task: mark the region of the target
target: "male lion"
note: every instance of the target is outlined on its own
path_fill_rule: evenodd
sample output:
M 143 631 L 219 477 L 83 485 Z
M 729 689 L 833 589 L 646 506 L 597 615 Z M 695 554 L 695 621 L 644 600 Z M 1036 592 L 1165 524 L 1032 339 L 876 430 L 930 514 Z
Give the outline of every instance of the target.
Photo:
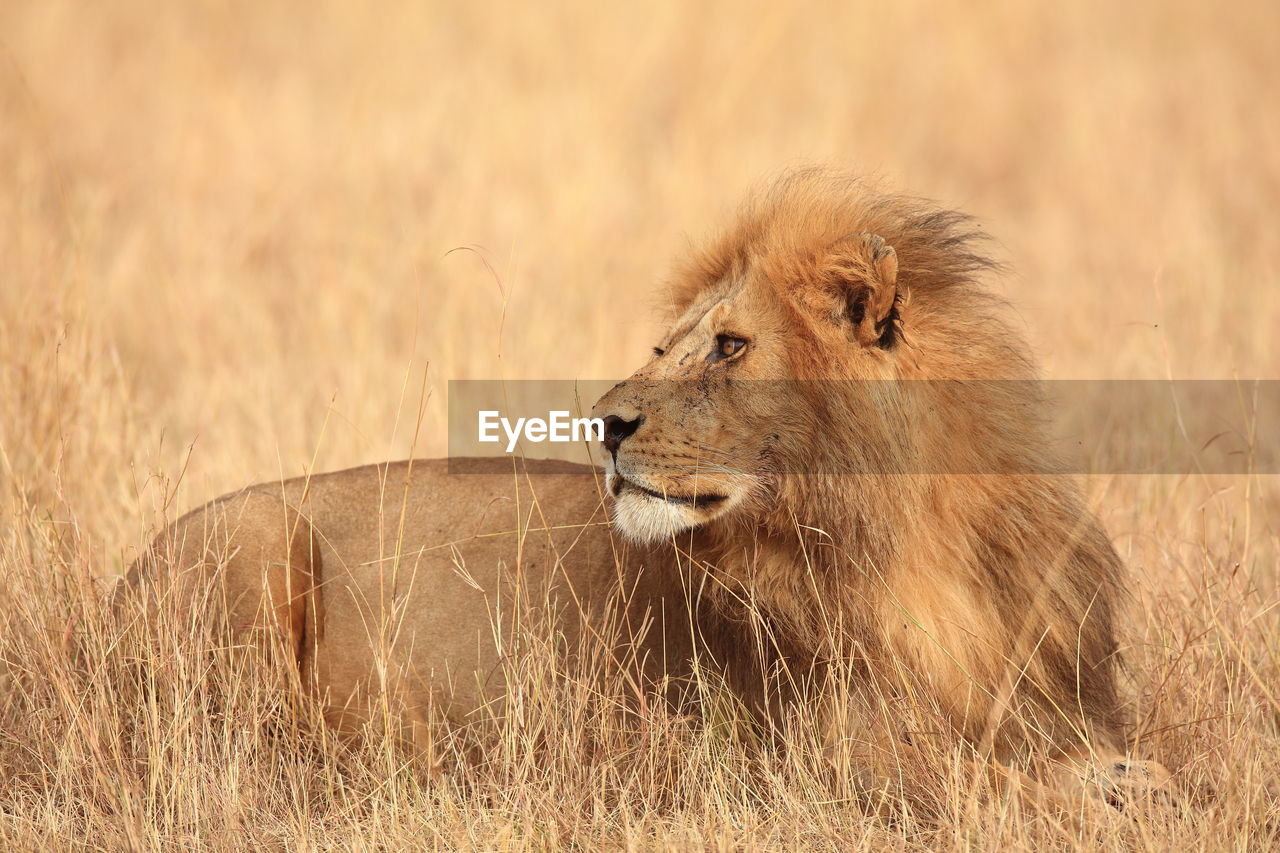
M 989 268 L 968 218 L 915 201 L 875 193 L 854 179 L 810 170 L 791 175 L 745 209 L 732 229 L 679 268 L 670 294 L 675 317 L 650 362 L 599 400 L 595 411 L 605 422 L 606 476 L 530 465 L 517 475 L 451 474 L 443 461 L 401 462 L 247 488 L 185 516 L 168 529 L 130 575 L 168 601 L 190 604 L 214 588 L 233 629 L 279 638 L 334 726 L 350 732 L 368 717 L 371 698 L 390 692 L 410 729 L 434 708 L 461 722 L 501 695 L 503 644 L 523 612 L 514 599 L 536 602 L 571 648 L 608 618 L 629 626 L 620 656 L 678 701 L 693 658 L 718 669 L 747 705 L 769 718 L 805 696 L 828 710 L 834 746 L 861 735 L 848 727 L 909 696 L 927 702 L 979 750 L 1007 763 L 1037 752 L 1093 781 L 1105 795 L 1162 781 L 1162 767 L 1125 760 L 1114 623 L 1122 589 L 1120 560 L 1070 479 L 1053 474 L 1038 420 L 1032 367 L 1024 346 L 975 277 Z M 909 734 L 890 731 L 889 740 L 907 745 Z

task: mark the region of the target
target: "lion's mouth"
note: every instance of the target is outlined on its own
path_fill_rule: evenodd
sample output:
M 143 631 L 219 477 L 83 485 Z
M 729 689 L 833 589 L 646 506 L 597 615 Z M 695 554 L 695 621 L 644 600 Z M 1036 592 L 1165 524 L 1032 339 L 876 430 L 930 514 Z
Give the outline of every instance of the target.
M 708 494 L 682 495 L 656 491 L 627 478 L 615 471 L 614 476 L 613 493 L 615 497 L 619 497 L 625 488 L 671 504 L 690 506 L 697 508 L 703 508 L 715 506 L 727 500 L 727 495 Z

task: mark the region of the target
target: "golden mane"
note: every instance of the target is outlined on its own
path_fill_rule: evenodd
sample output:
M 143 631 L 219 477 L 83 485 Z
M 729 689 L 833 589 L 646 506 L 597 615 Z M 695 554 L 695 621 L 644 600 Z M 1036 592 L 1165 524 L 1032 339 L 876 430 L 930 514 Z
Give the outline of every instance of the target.
M 678 267 L 670 288 L 675 312 L 703 316 L 707 302 L 783 305 L 785 329 L 774 316 L 733 315 L 739 327 L 772 323 L 772 336 L 786 338 L 785 371 L 762 375 L 750 413 L 737 411 L 731 393 L 711 402 L 715 420 L 688 425 L 661 418 L 657 402 L 626 389 L 629 410 L 647 413 L 646 430 L 668 429 L 672 446 L 686 443 L 682 431 L 738 430 L 737 447 L 750 441 L 741 421 L 771 410 L 784 422 L 751 474 L 750 494 L 735 510 L 695 527 L 691 551 L 710 578 L 718 610 L 747 619 L 745 600 L 803 660 L 849 654 L 861 659 L 877 683 L 913 693 L 925 686 L 964 735 L 1008 755 L 1032 744 L 1065 751 L 1090 743 L 1122 744 L 1124 720 L 1116 690 L 1115 610 L 1121 593 L 1120 560 L 1070 478 L 1059 475 L 1041 426 L 1043 405 L 1026 345 L 1005 318 L 1005 304 L 985 288 L 981 277 L 999 266 L 980 250 L 984 236 L 970 217 L 917 199 L 879 193 L 862 181 L 819 169 L 787 176 L 743 208 L 732 226 Z M 892 328 L 869 346 L 859 346 L 831 310 L 833 291 L 855 285 L 872 274 L 867 235 L 898 259 Z M 832 649 L 832 619 L 844 630 Z M 658 446 L 659 459 L 675 451 Z
M 811 168 L 788 173 L 742 206 L 731 224 L 710 239 L 708 244 L 678 263 L 667 289 L 668 305 L 677 316 L 715 283 L 755 270 L 775 287 L 780 299 L 789 303 L 805 302 L 809 291 L 826 288 L 833 275 L 832 249 L 857 234 L 876 234 L 897 251 L 898 302 L 911 302 L 923 323 L 916 331 L 970 338 L 961 357 L 926 366 L 930 374 L 912 378 L 1029 378 L 1034 375 L 1033 363 L 1020 337 L 1007 327 L 1007 304 L 983 286 L 981 276 L 1003 269 L 982 247 L 989 239 L 970 215 L 918 198 L 881 192 L 867 180 L 827 169 Z M 974 329 L 987 326 L 987 333 L 973 336 Z

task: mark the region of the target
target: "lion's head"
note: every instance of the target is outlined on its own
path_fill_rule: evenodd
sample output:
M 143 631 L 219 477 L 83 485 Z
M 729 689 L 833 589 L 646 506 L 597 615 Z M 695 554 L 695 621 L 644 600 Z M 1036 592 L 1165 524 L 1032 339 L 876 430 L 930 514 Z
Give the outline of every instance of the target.
M 905 696 L 926 685 L 956 726 L 974 740 L 1010 751 L 1027 742 L 1026 720 L 1050 743 L 1118 742 L 1122 715 L 1115 694 L 1113 617 L 1121 562 L 1070 478 L 1058 476 L 1042 432 L 1040 394 L 1024 344 L 1003 317 L 1003 306 L 976 278 L 993 265 L 976 249 L 980 236 L 969 217 L 919 201 L 876 193 L 855 179 L 812 171 L 789 176 L 748 206 L 726 233 L 679 268 L 670 293 L 674 319 L 646 365 L 599 400 L 615 526 L 631 540 L 654 545 L 680 537 L 677 550 L 699 568 L 712 604 L 743 618 L 765 613 L 771 635 L 816 659 L 848 653 Z
M 832 519 L 829 508 L 806 519 L 806 508 L 834 487 L 847 493 L 854 475 L 952 470 L 959 459 L 968 471 L 993 470 L 1010 462 L 993 454 L 1033 452 L 1005 439 L 998 450 L 988 440 L 992 432 L 1007 436 L 1011 418 L 1030 427 L 1023 400 L 994 401 L 962 380 L 1029 377 L 1031 372 L 1020 342 L 1000 318 L 1000 304 L 977 286 L 973 277 L 993 265 L 975 248 L 980 236 L 968 217 L 912 199 L 879 194 L 854 179 L 810 170 L 789 176 L 747 206 L 731 229 L 679 267 L 671 289 L 672 322 L 648 363 L 598 402 L 595 413 L 606 419 L 607 481 L 618 529 L 637 541 L 650 542 L 721 519 L 768 525 Z M 958 385 L 899 383 L 926 379 L 963 381 Z M 882 479 L 860 486 L 878 490 L 893 486 Z

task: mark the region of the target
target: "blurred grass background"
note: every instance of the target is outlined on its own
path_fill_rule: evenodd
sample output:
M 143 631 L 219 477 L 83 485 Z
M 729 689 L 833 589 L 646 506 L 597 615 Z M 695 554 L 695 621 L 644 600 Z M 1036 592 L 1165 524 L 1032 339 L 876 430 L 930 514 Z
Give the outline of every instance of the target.
M 1280 378 L 1280 49 L 1280 7 L 1270 0 L 1231 2 L 895 4 L 651 3 L 637 5 L 281 2 L 80 3 L 46 0 L 0 3 L 0 521 L 5 575 L 30 578 L 56 553 L 97 575 L 120 570 L 146 536 L 158 504 L 180 511 L 244 483 L 408 455 L 424 366 L 430 391 L 418 454 L 444 453 L 447 379 L 625 377 L 647 354 L 662 319 L 661 279 L 672 256 L 721 222 L 744 193 L 789 166 L 818 163 L 853 169 L 978 215 L 1014 272 L 996 284 L 1015 304 L 1050 378 Z M 1219 723 L 1179 729 L 1167 760 L 1195 764 L 1206 791 L 1248 762 L 1250 780 L 1233 813 L 1274 821 L 1280 648 L 1277 609 L 1277 497 L 1273 479 L 1112 477 L 1090 482 L 1090 494 L 1134 572 L 1139 591 L 1133 636 L 1158 648 L 1138 661 L 1140 689 L 1167 697 L 1168 723 L 1214 717 Z

